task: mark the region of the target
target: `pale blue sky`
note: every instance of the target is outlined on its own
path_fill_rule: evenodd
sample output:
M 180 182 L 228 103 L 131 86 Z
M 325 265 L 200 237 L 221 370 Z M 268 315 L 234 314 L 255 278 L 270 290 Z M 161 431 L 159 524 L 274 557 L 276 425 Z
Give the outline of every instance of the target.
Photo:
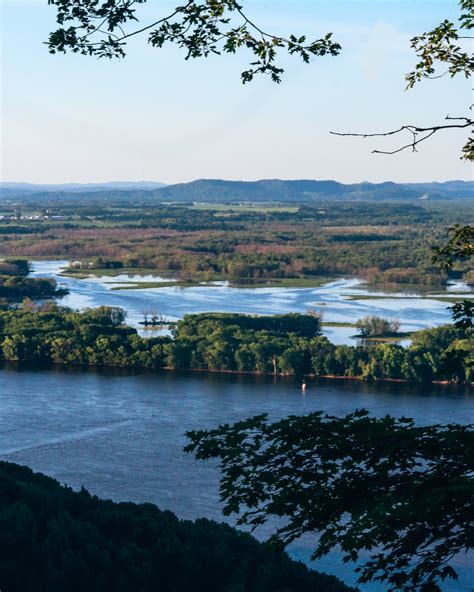
M 177 48 L 158 50 L 148 47 L 143 37 L 130 43 L 126 60 L 113 62 L 71 55 L 52 57 L 42 43 L 55 27 L 55 10 L 44 0 L 0 0 L 2 48 L 1 141 L 1 177 L 3 181 L 54 182 L 93 182 L 117 180 L 154 180 L 169 183 L 212 177 L 251 180 L 261 178 L 296 178 L 335 179 L 341 181 L 423 181 L 472 178 L 470 166 L 458 160 L 465 133 L 449 132 L 420 147 L 419 154 L 406 153 L 391 157 L 371 155 L 371 148 L 393 146 L 390 141 L 346 139 L 329 136 L 329 130 L 354 131 L 379 131 L 397 127 L 402 123 L 435 124 L 446 115 L 462 115 L 472 100 L 469 80 L 430 80 L 405 93 L 404 75 L 416 61 L 409 47 L 409 37 L 433 27 L 446 17 L 454 18 L 457 13 L 456 0 L 243 0 L 247 13 L 272 32 L 320 35 L 331 30 L 344 47 L 340 57 L 317 58 L 308 66 L 292 58 L 283 60 L 288 68 L 279 87 L 264 78 L 242 87 L 239 74 L 246 64 L 245 55 L 186 62 Z M 151 0 L 141 9 L 146 20 L 165 13 L 178 2 Z

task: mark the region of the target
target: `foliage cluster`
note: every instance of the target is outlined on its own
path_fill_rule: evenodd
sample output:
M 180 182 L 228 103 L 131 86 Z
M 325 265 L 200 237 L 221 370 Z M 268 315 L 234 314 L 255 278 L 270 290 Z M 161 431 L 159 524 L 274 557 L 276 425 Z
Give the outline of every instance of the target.
M 374 315 L 364 317 L 358 321 L 357 320 L 356 326 L 361 336 L 366 338 L 369 337 L 384 337 L 397 335 L 400 327 L 400 322 L 396 319 L 389 320 Z
M 279 83 L 284 70 L 277 62 L 278 53 L 283 51 L 301 58 L 305 63 L 309 63 L 311 57 L 339 54 L 341 46 L 332 40 L 332 34 L 328 33 L 319 39 L 310 41 L 303 35 L 290 34 L 287 38 L 267 33 L 245 15 L 242 4 L 233 0 L 188 0 L 160 19 L 134 29 L 128 28 L 139 21 L 136 15 L 137 5 L 142 4 L 147 0 L 83 0 L 80 5 L 69 0 L 49 0 L 49 4 L 55 5 L 57 12 L 56 19 L 60 27 L 50 34 L 47 44 L 51 53 L 70 51 L 84 55 L 91 55 L 101 58 L 125 58 L 125 47 L 129 38 L 147 32 L 149 45 L 160 48 L 171 42 L 184 50 L 185 59 L 206 57 L 210 55 L 233 54 L 240 50 L 247 50 L 253 60 L 241 75 L 243 84 L 249 82 L 258 74 L 268 74 L 273 81 Z
M 12 302 L 20 302 L 25 299 L 45 299 L 62 297 L 69 292 L 65 289 L 57 287 L 57 282 L 51 278 L 33 278 L 27 277 L 31 270 L 30 262 L 26 259 L 4 259 L 0 261 L 0 301 L 5 303 Z
M 277 517 L 279 525 L 270 540 L 280 548 L 308 533 L 315 535 L 315 558 L 325 555 L 335 548 L 341 548 L 347 561 L 359 561 L 358 570 L 361 584 L 376 580 L 386 584 L 389 590 L 430 592 L 441 591 L 440 583 L 447 578 L 458 578 L 451 561 L 455 555 L 473 547 L 474 441 L 473 426 L 447 425 L 418 426 L 411 419 L 373 418 L 364 410 L 339 418 L 318 412 L 303 416 L 291 416 L 274 423 L 268 423 L 265 414 L 212 430 L 187 433 L 191 441 L 187 449 L 201 459 L 217 459 L 221 462 L 222 474 L 220 491 L 226 514 L 240 514 L 239 523 L 255 527 Z
M 57 287 L 57 282 L 52 278 L 32 278 L 16 275 L 0 275 L 0 297 L 8 301 L 20 301 L 25 298 L 36 299 L 42 299 L 62 297 L 68 293 L 67 289 Z
M 5 276 L 6 275 L 10 275 L 25 276 L 29 274 L 30 270 L 30 265 L 28 260 L 24 259 L 5 259 L 0 261 L 0 274 Z

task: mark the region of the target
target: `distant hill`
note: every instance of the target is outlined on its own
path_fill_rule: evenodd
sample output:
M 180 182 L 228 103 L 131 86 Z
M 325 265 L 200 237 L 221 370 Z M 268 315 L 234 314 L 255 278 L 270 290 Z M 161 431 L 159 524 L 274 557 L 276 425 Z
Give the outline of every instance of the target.
M 4 195 L 13 196 L 17 195 L 21 196 L 28 194 L 50 192 L 56 193 L 61 192 L 79 192 L 83 193 L 112 190 L 153 190 L 164 186 L 165 184 L 157 182 L 147 181 L 139 181 L 137 182 L 117 182 L 95 183 L 89 183 L 83 184 L 79 183 L 59 184 L 38 184 L 15 182 L 0 182 L 0 195 Z
M 250 182 L 213 179 L 201 179 L 186 183 L 166 185 L 149 182 L 125 183 L 50 185 L 38 185 L 6 183 L 0 183 L 0 197 L 6 200 L 32 200 L 45 203 L 52 203 L 62 201 L 84 201 L 88 202 L 109 201 L 118 201 L 138 203 L 169 202 L 185 203 L 200 202 L 223 202 L 227 203 L 254 202 L 281 202 L 308 203 L 321 200 L 400 201 L 466 199 L 474 197 L 474 182 L 458 181 L 450 181 L 442 183 L 415 183 L 401 184 L 392 182 L 343 184 L 333 180 L 263 180 Z
M 161 198 L 169 201 L 228 202 L 311 202 L 322 198 L 337 199 L 415 199 L 420 196 L 418 191 L 391 182 L 378 184 L 363 183 L 347 185 L 331 180 L 296 180 L 292 181 L 278 180 L 265 180 L 250 182 L 215 180 L 197 180 L 190 183 L 171 185 L 160 189 L 158 193 Z

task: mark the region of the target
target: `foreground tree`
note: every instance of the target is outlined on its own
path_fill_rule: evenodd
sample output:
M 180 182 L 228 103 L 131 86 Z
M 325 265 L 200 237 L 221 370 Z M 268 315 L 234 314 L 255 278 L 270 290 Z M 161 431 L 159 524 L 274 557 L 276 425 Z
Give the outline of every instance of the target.
M 51 53 L 64 53 L 68 51 L 97 57 L 124 58 L 128 40 L 134 36 L 148 34 L 148 44 L 161 49 L 166 43 L 173 43 L 185 50 L 185 59 L 206 57 L 212 54 L 233 53 L 246 48 L 252 56 L 248 69 L 241 73 L 243 83 L 249 82 L 258 74 L 266 74 L 279 83 L 284 70 L 278 63 L 279 52 L 284 51 L 291 55 L 297 55 L 307 64 L 312 57 L 340 54 L 341 46 L 332 39 L 332 32 L 310 42 L 305 35 L 290 35 L 286 37 L 269 33 L 249 17 L 242 4 L 234 0 L 189 0 L 178 6 L 169 14 L 153 22 L 141 23 L 136 14 L 138 5 L 145 4 L 148 0 L 48 0 L 48 4 L 56 6 L 56 19 L 60 27 L 49 35 L 47 45 Z M 447 19 L 431 30 L 413 38 L 410 44 L 419 59 L 412 71 L 406 75 L 407 89 L 423 79 L 462 75 L 469 78 L 474 68 L 472 53 L 462 47 L 462 43 L 472 39 L 471 31 L 474 27 L 474 0 L 459 0 L 460 15 L 456 24 Z M 442 130 L 459 129 L 473 130 L 474 121 L 470 115 L 446 116 L 444 123 L 427 126 L 405 124 L 396 129 L 379 133 L 350 133 L 330 132 L 336 135 L 344 135 L 366 137 L 390 136 L 408 133 L 411 141 L 391 151 L 373 150 L 380 154 L 394 154 L 408 149 L 417 150 L 418 145 Z M 474 139 L 469 137 L 462 150 L 462 158 L 474 161 Z M 438 74 L 440 67 L 445 69 Z
M 360 584 L 380 580 L 392 590 L 433 592 L 440 590 L 440 581 L 458 577 L 450 562 L 459 553 L 471 549 L 474 544 L 474 433 L 472 426 L 448 425 L 416 426 L 412 419 L 385 417 L 377 420 L 363 410 L 339 419 L 319 412 L 300 417 L 294 416 L 270 424 L 265 414 L 211 431 L 194 431 L 187 434 L 191 442 L 185 449 L 201 460 L 220 459 L 222 471 L 220 492 L 226 515 L 239 514 L 238 524 L 257 527 L 276 517 L 280 525 L 269 540 L 278 547 L 285 546 L 307 532 L 315 535 L 314 559 L 322 557 L 338 546 L 343 550 L 345 561 L 365 561 L 358 568 Z
M 459 75 L 469 78 L 474 70 L 474 58 L 471 52 L 463 47 L 463 42 L 466 46 L 474 37 L 471 32 L 474 27 L 474 0 L 459 0 L 460 13 L 456 24 L 446 18 L 431 30 L 413 38 L 410 43 L 419 60 L 412 71 L 406 75 L 407 89 L 413 88 L 415 84 L 423 80 L 441 78 L 445 76 L 454 77 Z M 409 142 L 391 150 L 372 150 L 378 154 L 395 154 L 410 149 L 415 153 L 420 144 L 440 132 L 455 129 L 463 129 L 472 134 L 474 120 L 470 114 L 472 104 L 467 114 L 460 116 L 454 116 L 447 115 L 444 122 L 431 125 L 405 124 L 395 129 L 384 132 L 372 133 L 352 133 L 330 132 L 335 135 L 363 137 L 383 137 L 405 135 L 409 135 Z M 474 161 L 474 139 L 471 134 L 462 149 L 462 159 Z
M 189 0 L 178 6 L 169 14 L 153 22 L 139 23 L 134 29 L 130 26 L 140 21 L 136 15 L 137 5 L 144 4 L 148 0 L 48 0 L 48 4 L 56 6 L 58 29 L 50 34 L 47 44 L 51 53 L 72 51 L 80 54 L 111 58 L 124 58 L 127 41 L 132 37 L 146 33 L 150 44 L 154 47 L 160 48 L 171 42 L 185 50 L 185 59 L 205 57 L 211 54 L 233 53 L 246 48 L 252 56 L 248 69 L 241 74 L 243 83 L 251 81 L 256 74 L 269 74 L 274 82 L 280 82 L 284 69 L 277 64 L 278 51 L 282 50 L 291 55 L 297 55 L 307 64 L 313 56 L 338 55 L 342 46 L 332 40 L 332 34 L 328 33 L 319 39 L 310 41 L 303 35 L 291 35 L 284 37 L 266 32 L 248 17 L 241 3 L 234 0 Z
M 470 225 L 465 226 L 457 225 L 448 230 L 449 239 L 445 245 L 433 248 L 433 263 L 442 269 L 447 270 L 452 269 L 455 264 L 459 262 L 471 262 L 474 256 L 474 226 Z M 457 327 L 464 330 L 472 330 L 474 326 L 474 301 L 465 299 L 454 304 L 451 308 L 454 322 Z
M 84 489 L 76 492 L 41 474 L 13 463 L 0 462 L 0 579 L 2 590 L 10 592 L 80 592 L 106 591 L 111 592 L 272 592 L 357 592 L 332 576 L 313 572 L 300 563 L 293 561 L 284 553 L 275 552 L 246 534 L 206 519 L 199 519 L 193 522 L 180 519 L 169 511 L 160 511 L 154 504 L 117 503 L 92 496 Z

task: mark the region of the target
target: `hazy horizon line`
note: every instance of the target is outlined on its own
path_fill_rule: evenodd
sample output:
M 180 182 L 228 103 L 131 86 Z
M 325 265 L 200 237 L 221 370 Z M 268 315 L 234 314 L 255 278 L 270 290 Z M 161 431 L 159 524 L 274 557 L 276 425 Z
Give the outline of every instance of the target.
M 22 185 L 41 186 L 46 185 L 50 186 L 81 185 L 134 184 L 153 184 L 170 185 L 187 184 L 198 181 L 222 181 L 246 183 L 253 183 L 263 181 L 318 181 L 322 182 L 329 181 L 333 181 L 344 185 L 357 184 L 375 184 L 392 183 L 401 185 L 406 184 L 446 183 L 455 182 L 474 183 L 474 179 L 449 178 L 442 181 L 436 180 L 414 181 L 393 181 L 389 179 L 381 181 L 370 181 L 366 180 L 350 181 L 339 181 L 333 178 L 296 177 L 294 178 L 272 177 L 264 177 L 253 179 L 236 179 L 220 177 L 200 177 L 186 181 L 168 182 L 146 179 L 134 180 L 130 179 L 124 180 L 92 181 L 43 182 L 0 180 L 0 185 Z

